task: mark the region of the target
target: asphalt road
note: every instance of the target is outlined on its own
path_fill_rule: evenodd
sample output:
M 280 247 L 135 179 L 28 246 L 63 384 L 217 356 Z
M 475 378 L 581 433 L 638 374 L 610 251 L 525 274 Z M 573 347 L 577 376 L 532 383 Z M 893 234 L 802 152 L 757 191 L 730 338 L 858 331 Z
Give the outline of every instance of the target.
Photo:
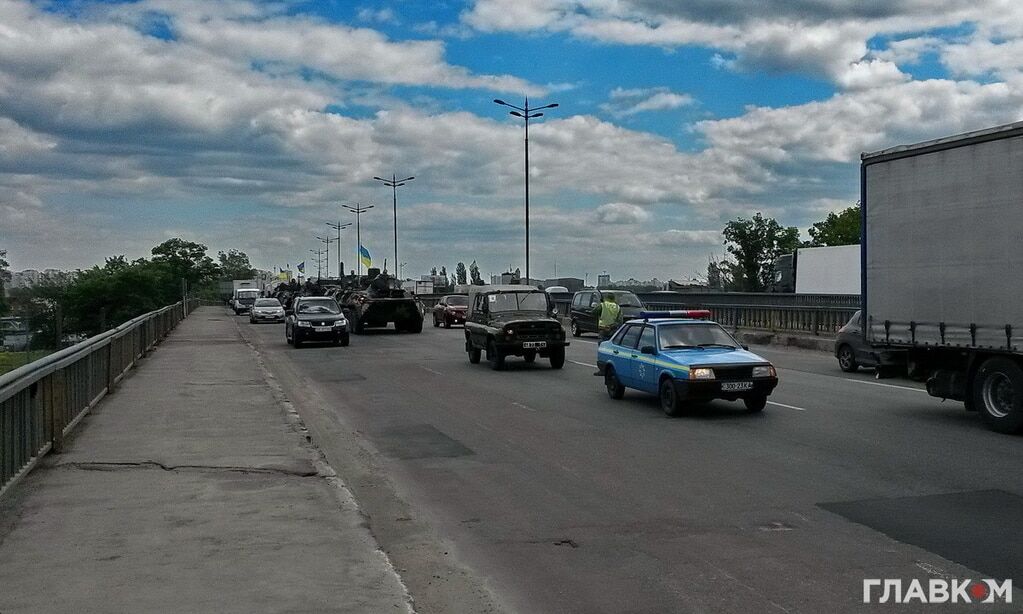
M 1017 547 L 1023 504 L 1022 439 L 991 432 L 960 404 L 932 399 L 915 383 L 841 373 L 833 357 L 813 352 L 753 348 L 779 367 L 780 383 L 763 414 L 747 414 L 740 403 L 715 402 L 684 418 L 665 418 L 654 398 L 630 390 L 623 401 L 610 401 L 594 371 L 596 338 L 574 339 L 563 371 L 512 360 L 504 373 L 467 363 L 461 329 L 425 329 L 422 334 L 379 333 L 353 337 L 351 347 L 288 347 L 280 324 L 252 326 L 240 317 L 237 324 L 281 381 L 320 446 L 359 499 L 374 533 L 401 573 L 421 611 L 618 612 L 822 612 L 862 611 L 863 579 L 1008 578 L 1023 579 L 1023 554 Z

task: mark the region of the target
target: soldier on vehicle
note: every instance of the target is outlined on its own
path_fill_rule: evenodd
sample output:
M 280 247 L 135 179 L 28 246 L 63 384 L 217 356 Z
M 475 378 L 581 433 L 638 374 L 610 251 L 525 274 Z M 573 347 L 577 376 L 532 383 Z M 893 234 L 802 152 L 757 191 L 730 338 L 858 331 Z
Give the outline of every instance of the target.
M 604 293 L 602 302 L 597 305 L 594 309 L 594 313 L 598 318 L 598 330 L 601 340 L 609 339 L 622 323 L 622 312 L 613 293 Z

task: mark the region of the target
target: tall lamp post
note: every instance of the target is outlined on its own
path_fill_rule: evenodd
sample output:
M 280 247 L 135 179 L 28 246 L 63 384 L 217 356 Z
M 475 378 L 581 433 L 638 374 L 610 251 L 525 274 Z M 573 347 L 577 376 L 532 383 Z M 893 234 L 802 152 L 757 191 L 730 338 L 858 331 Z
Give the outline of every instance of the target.
M 331 222 L 325 223 L 332 228 L 336 229 L 338 234 L 336 240 L 337 246 L 338 273 L 339 277 L 344 277 L 341 253 L 341 231 L 346 228 L 351 226 L 353 223 L 343 223 L 339 220 L 336 224 Z
M 525 249 L 525 263 L 526 285 L 530 283 L 529 245 L 530 241 L 529 232 L 529 162 L 528 131 L 529 119 L 541 118 L 544 114 L 536 111 L 559 107 L 557 103 L 534 107 L 529 106 L 528 97 L 525 97 L 524 107 L 519 107 L 498 99 L 494 99 L 494 103 L 514 109 L 510 114 L 523 119 L 525 127 Z
M 396 175 L 392 174 L 392 179 L 388 180 L 374 175 L 373 179 L 381 182 L 385 185 L 392 188 L 393 219 L 394 221 L 394 263 L 397 268 L 399 262 L 398 257 L 397 244 L 398 246 L 397 233 L 396 202 L 396 188 L 406 185 L 406 183 L 415 179 L 415 177 L 411 176 L 401 180 L 396 180 Z
M 325 277 L 328 278 L 330 277 L 329 272 L 329 247 L 330 243 L 339 241 L 340 240 L 328 237 L 322 237 L 316 236 L 316 240 L 317 239 L 325 244 L 324 253 L 324 259 L 326 267 L 326 273 Z
M 354 205 L 343 205 L 341 206 L 356 214 L 357 242 L 356 256 L 358 265 L 358 275 L 362 276 L 361 261 L 361 215 L 374 207 L 373 205 L 368 205 L 364 207 L 357 203 Z
M 317 277 L 318 281 L 321 277 L 322 271 L 322 262 L 321 258 L 322 250 L 318 248 L 318 249 L 314 250 L 310 249 L 309 251 L 314 254 L 316 254 L 317 262 Z

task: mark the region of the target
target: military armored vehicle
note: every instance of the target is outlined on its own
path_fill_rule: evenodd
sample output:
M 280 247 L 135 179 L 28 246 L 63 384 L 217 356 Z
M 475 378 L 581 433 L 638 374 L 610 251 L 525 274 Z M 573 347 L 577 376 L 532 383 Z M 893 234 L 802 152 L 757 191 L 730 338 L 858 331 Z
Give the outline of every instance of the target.
M 349 321 L 352 332 L 362 334 L 368 328 L 383 328 L 393 323 L 397 332 L 422 333 L 424 314 L 423 305 L 413 294 L 401 288 L 400 281 L 386 273 L 379 272 L 375 269 L 370 269 L 370 274 L 349 284 L 346 288 L 335 290 L 329 293 L 336 297 Z

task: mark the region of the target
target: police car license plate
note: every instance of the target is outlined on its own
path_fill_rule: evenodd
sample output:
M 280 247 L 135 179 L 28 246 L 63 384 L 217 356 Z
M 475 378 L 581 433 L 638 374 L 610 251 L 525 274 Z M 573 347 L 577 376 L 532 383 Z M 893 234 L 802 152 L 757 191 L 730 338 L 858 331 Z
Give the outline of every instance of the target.
M 315 332 L 329 332 L 332 330 L 331 327 L 327 326 L 316 326 L 318 327 L 314 327 Z
M 546 348 L 548 342 L 542 341 L 536 342 L 523 342 L 523 349 L 541 349 Z
M 753 388 L 753 382 L 749 381 L 741 381 L 739 382 L 725 382 L 721 383 L 721 391 L 746 391 Z

